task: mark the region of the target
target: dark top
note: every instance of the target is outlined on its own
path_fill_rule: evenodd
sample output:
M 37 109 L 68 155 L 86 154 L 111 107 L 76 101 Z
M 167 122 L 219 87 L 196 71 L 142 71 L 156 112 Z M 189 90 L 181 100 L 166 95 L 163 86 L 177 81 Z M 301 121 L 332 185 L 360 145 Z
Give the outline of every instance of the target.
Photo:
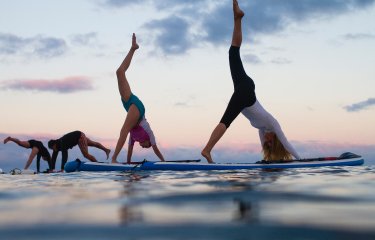
M 40 172 L 40 161 L 41 157 L 44 157 L 46 159 L 47 159 L 50 170 L 51 168 L 51 157 L 49 152 L 45 146 L 44 146 L 42 142 L 32 139 L 33 140 L 28 140 L 28 142 L 30 145 L 30 147 L 31 149 L 35 147 L 38 149 L 37 158 L 37 172 Z
M 58 155 L 58 152 L 61 151 L 62 153 L 61 170 L 63 170 L 64 166 L 68 159 L 68 149 L 70 149 L 77 145 L 81 136 L 82 132 L 80 131 L 76 131 L 66 134 L 57 140 L 57 145 L 56 143 L 57 151 L 54 150 L 52 155 L 52 159 L 53 167 L 55 168 L 56 159 Z

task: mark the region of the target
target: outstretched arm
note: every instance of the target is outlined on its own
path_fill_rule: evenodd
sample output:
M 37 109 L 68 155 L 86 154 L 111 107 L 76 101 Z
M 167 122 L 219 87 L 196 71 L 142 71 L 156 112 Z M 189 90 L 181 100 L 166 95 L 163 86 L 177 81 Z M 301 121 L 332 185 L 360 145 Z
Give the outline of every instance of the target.
M 155 153 L 159 158 L 161 161 L 165 161 L 163 156 L 159 149 L 158 149 L 157 145 L 153 145 L 152 147 Z
M 64 171 L 64 167 L 68 159 L 68 150 L 66 149 L 64 150 L 62 150 L 62 154 L 61 167 L 61 171 Z
M 131 159 L 133 151 L 133 149 L 134 145 L 129 144 L 128 146 L 127 161 L 128 164 L 131 163 Z
M 30 154 L 27 162 L 24 169 L 28 169 L 36 155 L 37 155 L 39 151 L 38 148 L 34 147 L 31 152 Z
M 41 154 L 37 154 L 37 173 L 41 172 L 40 171 L 40 164 Z
M 300 159 L 300 157 L 292 145 L 290 144 L 282 130 L 278 122 L 276 120 L 274 123 L 274 131 L 280 141 L 286 150 L 291 154 L 297 159 Z
M 133 32 L 132 41 L 132 45 L 128 53 L 116 72 L 118 82 L 118 86 L 120 94 L 123 100 L 127 102 L 130 97 L 132 92 L 131 91 L 130 86 L 127 80 L 125 73 L 129 67 L 135 52 L 139 47 L 139 46 L 136 41 L 136 37 L 134 33 Z

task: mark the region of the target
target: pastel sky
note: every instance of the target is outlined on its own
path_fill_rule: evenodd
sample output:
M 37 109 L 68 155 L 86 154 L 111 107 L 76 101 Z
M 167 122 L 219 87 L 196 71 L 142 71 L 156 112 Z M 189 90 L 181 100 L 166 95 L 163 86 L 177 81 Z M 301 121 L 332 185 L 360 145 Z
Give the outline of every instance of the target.
M 134 93 L 140 97 L 146 107 L 146 115 L 156 136 L 157 141 L 167 158 L 177 157 L 184 150 L 183 158 L 199 157 L 199 150 L 203 147 L 222 115 L 233 91 L 233 87 L 229 70 L 227 53 L 232 33 L 232 12 L 230 0 L 136 0 L 84 0 L 78 1 L 16 0 L 10 1 L 0 0 L 0 136 L 10 135 L 21 138 L 37 138 L 46 141 L 77 129 L 85 132 L 87 136 L 113 148 L 126 115 L 121 103 L 117 87 L 115 72 L 130 47 L 132 32 L 136 33 L 140 47 L 136 53 L 127 75 Z M 375 157 L 375 67 L 375 0 L 238 0 L 246 14 L 243 20 L 243 30 L 244 38 L 241 52 L 246 72 L 255 80 L 257 97 L 262 104 L 280 123 L 286 135 L 303 157 L 325 153 L 334 154 L 342 150 L 357 150 L 361 154 Z M 260 155 L 258 133 L 243 116 L 239 116 L 217 146 L 217 154 L 225 149 L 230 152 L 254 154 L 256 160 Z M 15 146 L 1 144 L 1 154 L 4 159 Z M 219 155 L 225 160 L 231 156 Z M 137 148 L 136 152 L 148 151 Z M 30 152 L 17 148 L 24 153 Z

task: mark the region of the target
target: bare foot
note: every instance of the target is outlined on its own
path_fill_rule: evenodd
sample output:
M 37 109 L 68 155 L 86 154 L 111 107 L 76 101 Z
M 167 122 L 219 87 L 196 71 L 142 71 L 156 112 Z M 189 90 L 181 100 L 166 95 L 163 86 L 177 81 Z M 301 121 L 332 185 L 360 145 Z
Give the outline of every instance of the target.
M 210 152 L 206 152 L 205 150 L 202 150 L 201 155 L 206 158 L 207 162 L 211 164 L 214 163 L 210 154 Z
M 131 49 L 135 50 L 139 48 L 139 46 L 136 41 L 136 37 L 135 33 L 133 33 L 132 38 L 132 45 Z
M 112 159 L 111 163 L 114 164 L 119 164 L 119 163 L 116 159 Z
M 111 151 L 112 150 L 108 149 L 104 152 L 106 152 L 107 160 L 109 157 L 109 155 Z
M 236 19 L 240 19 L 244 16 L 244 12 L 239 8 L 238 2 L 237 0 L 233 0 L 233 6 L 234 18 Z
M 5 144 L 10 141 L 11 137 L 9 135 L 8 137 L 4 139 L 4 144 Z

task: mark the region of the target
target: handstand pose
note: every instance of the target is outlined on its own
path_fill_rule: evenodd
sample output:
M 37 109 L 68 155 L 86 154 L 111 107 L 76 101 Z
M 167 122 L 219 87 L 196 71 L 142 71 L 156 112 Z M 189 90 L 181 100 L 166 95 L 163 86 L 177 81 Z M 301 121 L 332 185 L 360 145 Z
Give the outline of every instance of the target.
M 140 146 L 144 148 L 148 148 L 152 147 L 155 153 L 161 161 L 164 161 L 164 157 L 159 150 L 156 144 L 155 137 L 145 117 L 145 108 L 142 102 L 131 91 L 130 86 L 127 80 L 125 73 L 129 67 L 133 56 L 135 52 L 139 47 L 137 43 L 135 34 L 133 32 L 132 41 L 132 45 L 127 55 L 116 72 L 118 83 L 118 88 L 121 96 L 121 100 L 126 111 L 128 112 L 124 123 L 121 129 L 120 134 L 112 159 L 112 163 L 117 163 L 117 158 L 126 141 L 128 135 L 130 132 L 130 137 L 127 156 L 127 163 L 131 163 L 131 158 L 135 141 L 139 142 Z
M 47 161 L 49 166 L 49 170 L 53 170 L 50 153 L 48 151 L 46 147 L 44 147 L 43 143 L 39 141 L 35 140 L 22 141 L 16 138 L 15 138 L 10 137 L 10 136 L 5 139 L 4 140 L 4 144 L 5 144 L 10 141 L 14 142 L 20 146 L 25 148 L 29 148 L 32 149 L 27 162 L 24 168 L 25 170 L 28 169 L 32 162 L 36 155 L 37 157 L 37 171 L 39 174 L 40 170 L 40 159 L 42 156 L 43 160 Z
M 257 99 L 255 93 L 255 85 L 252 79 L 246 74 L 242 64 L 239 51 L 242 41 L 242 28 L 241 23 L 244 12 L 239 8 L 237 0 L 233 0 L 234 27 L 231 46 L 229 50 L 229 63 L 234 86 L 234 91 L 226 110 L 221 120 L 212 133 L 209 140 L 201 153 L 203 157 L 205 157 L 209 163 L 213 163 L 211 155 L 211 151 L 215 145 L 225 133 L 227 129 L 236 117 L 241 113 L 249 120 L 252 126 L 258 129 L 263 152 L 263 156 L 265 160 L 289 160 L 293 156 L 298 159 L 300 158 L 298 154 L 294 149 L 285 136 L 279 124 L 275 118 L 263 108 Z
M 62 152 L 61 171 L 63 171 L 66 163 L 68 159 L 68 149 L 70 149 L 77 145 L 78 145 L 84 157 L 91 161 L 96 162 L 97 161 L 95 157 L 89 154 L 88 150 L 88 146 L 97 148 L 102 150 L 106 153 L 107 159 L 111 150 L 105 147 L 98 142 L 93 141 L 86 137 L 84 133 L 80 131 L 76 131 L 66 134 L 59 139 L 53 140 L 48 141 L 48 147 L 53 150 L 52 159 L 53 170 L 55 167 L 56 159 L 60 150 Z

